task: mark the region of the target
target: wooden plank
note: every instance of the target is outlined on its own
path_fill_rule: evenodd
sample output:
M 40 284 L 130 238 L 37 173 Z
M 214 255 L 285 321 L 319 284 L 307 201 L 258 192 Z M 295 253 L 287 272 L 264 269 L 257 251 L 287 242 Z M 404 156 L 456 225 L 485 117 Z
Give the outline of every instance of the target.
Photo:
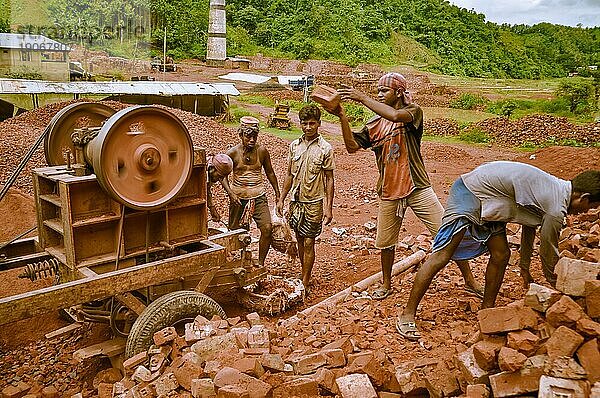
M 144 303 L 132 294 L 128 292 L 124 293 L 115 295 L 115 299 L 116 299 L 134 312 L 139 316 L 145 310 L 146 306 Z
M 197 292 L 202 293 L 206 289 L 213 279 L 214 275 L 215 275 L 219 268 L 220 267 L 215 267 L 204 273 L 204 274 L 194 289 Z
M 209 248 L 199 251 L 106 273 L 83 279 L 66 282 L 66 283 L 0 299 L 0 325 L 83 303 L 113 296 L 117 294 L 131 291 L 179 278 L 202 274 L 213 267 L 218 267 L 226 261 L 224 247 L 209 242 Z
M 73 323 L 61 328 L 45 334 L 45 338 L 47 339 L 51 339 L 60 336 L 64 335 L 73 331 L 81 328 L 83 324 L 81 323 L 75 322 L 77 323 Z
M 109 340 L 83 348 L 78 350 L 73 353 L 73 358 L 79 362 L 82 362 L 86 359 L 101 355 L 112 357 L 120 354 L 125 351 L 126 340 L 122 338 L 114 338 L 116 339 Z
M 97 273 L 90 269 L 86 267 L 79 267 L 78 270 L 84 278 L 90 277 L 94 277 L 98 275 Z

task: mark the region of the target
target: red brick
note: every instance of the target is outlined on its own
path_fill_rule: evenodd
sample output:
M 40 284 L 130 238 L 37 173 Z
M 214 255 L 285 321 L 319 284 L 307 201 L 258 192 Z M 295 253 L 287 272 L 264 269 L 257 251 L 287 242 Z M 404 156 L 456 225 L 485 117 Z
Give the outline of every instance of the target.
M 176 390 L 180 386 L 174 374 L 172 373 L 166 373 L 158 378 L 152 383 L 156 392 L 157 396 L 165 395 L 172 391 Z
M 563 326 L 559 326 L 545 344 L 548 355 L 552 357 L 563 356 L 572 356 L 585 339 L 579 334 L 570 328 Z
M 309 355 L 296 356 L 290 357 L 290 361 L 294 369 L 295 373 L 300 375 L 304 375 L 315 372 L 319 367 L 324 366 L 327 362 L 326 358 L 320 353 L 307 354 Z
M 236 355 L 238 352 L 238 348 L 235 336 L 233 333 L 229 333 L 219 336 L 214 336 L 197 342 L 192 345 L 191 351 L 196 353 L 200 357 L 202 361 L 208 361 L 213 360 L 222 355 Z
M 198 379 L 205 376 L 204 370 L 202 366 L 202 362 L 198 355 L 194 352 L 190 352 L 185 354 L 173 363 L 171 367 L 173 373 L 178 383 L 186 390 L 191 391 L 192 379 Z
M 474 359 L 479 367 L 485 370 L 491 370 L 496 368 L 497 362 L 497 355 L 503 345 L 489 341 L 485 340 L 481 340 L 473 345 L 472 347 Z
M 480 367 L 475 359 L 473 346 L 460 353 L 454 357 L 455 362 L 468 384 L 484 384 L 488 382 L 489 376 L 489 372 Z
M 528 356 L 533 355 L 536 351 L 539 345 L 540 340 L 538 336 L 527 330 L 522 330 L 520 331 L 512 332 L 508 333 L 507 338 L 507 346 L 520 352 Z
M 514 331 L 529 328 L 534 328 L 537 323 L 537 314 L 530 308 L 519 304 L 502 307 L 483 309 L 478 312 L 478 319 L 481 332 L 485 334 L 493 334 Z
M 594 339 L 585 343 L 577 350 L 576 354 L 580 364 L 587 372 L 589 381 L 593 384 L 594 383 L 600 381 L 600 352 L 598 344 L 598 339 Z
M 245 374 L 236 369 L 228 367 L 225 367 L 218 372 L 213 380 L 216 387 L 220 389 L 227 385 L 238 385 L 246 388 L 249 393 L 250 398 L 266 397 L 272 389 L 271 385 L 260 380 Z
M 346 366 L 346 358 L 342 349 L 324 349 L 319 352 L 325 357 L 326 361 L 326 365 L 328 368 L 341 367 Z
M 174 327 L 167 327 L 157 332 L 153 335 L 153 339 L 154 343 L 158 346 L 164 345 L 172 341 L 177 337 L 178 337 L 177 333 Z
M 261 363 L 255 358 L 243 358 L 237 361 L 236 361 L 233 367 L 244 373 L 254 377 L 259 378 L 265 373 L 265 371 Z
M 216 330 L 211 323 L 204 325 L 200 326 L 195 322 L 191 323 L 186 323 L 185 326 L 184 338 L 187 344 L 192 344 L 197 341 L 213 336 L 217 334 Z
M 324 350 L 331 349 L 342 349 L 342 350 L 346 356 L 347 356 L 353 353 L 354 349 L 352 342 L 349 337 L 343 337 L 333 342 L 328 344 L 323 347 Z
M 228 385 L 219 389 L 217 396 L 217 398 L 250 398 L 249 394 L 246 388 L 242 386 L 236 385 Z
M 273 398 L 277 398 L 300 397 L 304 398 L 319 397 L 319 393 L 318 384 L 316 380 L 306 377 L 300 377 L 284 382 L 273 390 Z
M 216 397 L 216 392 L 215 387 L 213 381 L 209 378 L 203 378 L 201 379 L 193 379 L 191 385 L 191 393 L 194 398 L 211 398 Z
M 546 321 L 555 328 L 562 325 L 570 327 L 573 327 L 579 319 L 585 316 L 583 309 L 571 298 L 568 296 L 564 295 L 546 311 Z
M 502 347 L 498 355 L 498 364 L 501 371 L 514 372 L 522 368 L 527 358 L 525 355 L 511 348 L 507 347 Z
M 490 375 L 489 379 L 492 392 L 495 398 L 499 398 L 532 393 L 538 390 L 539 386 L 539 380 L 543 373 L 544 372 L 540 369 L 536 371 L 528 372 L 523 370 L 515 372 L 503 372 L 496 374 Z
M 2 390 L 2 398 L 20 398 L 24 396 L 28 393 L 31 388 L 30 386 L 23 382 L 19 382 L 17 386 L 10 385 L 6 387 Z
M 600 263 L 594 263 L 577 259 L 561 258 L 556 265 L 555 272 L 557 275 L 556 289 L 564 293 L 573 296 L 584 296 L 584 285 L 586 280 L 595 280 L 600 272 Z
M 259 315 L 255 312 L 251 313 L 246 315 L 246 319 L 252 327 L 253 326 L 260 325 L 263 323 L 262 322 Z
M 367 375 L 365 374 L 351 374 L 346 376 L 337 378 L 336 380 L 336 384 L 342 398 L 377 398 L 377 394 Z
M 223 368 L 222 364 L 218 361 L 207 361 L 204 366 L 204 373 L 208 375 L 211 379 L 215 379 L 214 378 L 219 371 Z
M 123 368 L 127 371 L 132 371 L 138 366 L 143 364 L 148 360 L 147 351 L 143 351 L 129 358 L 123 362 Z
M 348 358 L 349 365 L 346 369 L 347 373 L 363 373 L 367 374 L 375 386 L 381 387 L 387 383 L 395 375 L 392 371 L 392 363 L 387 357 L 387 355 L 381 351 L 375 351 L 367 355 L 357 357 L 354 361 L 350 363 L 350 358 Z
M 600 280 L 587 280 L 584 286 L 585 300 L 587 313 L 590 317 L 595 318 L 600 318 Z
M 431 397 L 448 397 L 460 395 L 461 390 L 455 375 L 451 372 L 448 369 L 444 364 L 444 362 L 440 362 L 435 368 L 426 368 L 423 373 L 424 373 L 423 377 L 425 380 L 426 387 Z
M 557 357 L 548 357 L 548 355 L 544 366 L 544 373 L 549 376 L 560 378 L 578 379 L 582 379 L 586 378 L 586 371 L 574 358 L 565 356 Z
M 267 353 L 262 355 L 260 361 L 263 367 L 271 371 L 280 372 L 284 371 L 285 363 L 282 358 L 280 354 L 275 354 Z
M 588 383 L 583 380 L 573 380 L 551 377 L 544 375 L 540 377 L 538 397 L 541 398 L 553 398 L 559 396 L 564 396 L 576 398 L 584 398 L 588 396 Z
M 59 393 L 57 389 L 53 386 L 47 386 L 42 389 L 41 394 L 42 398 L 57 398 L 59 397 Z
M 135 370 L 132 376 L 131 375 L 132 380 L 136 381 L 137 382 L 149 382 L 153 380 L 153 378 L 152 374 L 149 369 L 142 365 L 139 365 Z
M 149 369 L 151 373 L 155 373 L 157 372 L 162 373 L 167 364 L 166 359 L 166 357 L 161 353 L 159 354 L 153 355 L 150 357 L 149 364 Z
M 256 325 L 251 328 L 247 333 L 248 343 L 248 348 L 269 348 L 270 346 L 269 331 L 262 325 Z
M 335 381 L 336 377 L 334 373 L 330 370 L 326 368 L 319 368 L 314 376 L 315 382 L 317 380 L 318 386 L 334 394 L 338 393 L 337 388 Z
M 100 383 L 97 388 L 98 396 L 98 398 L 112 398 L 113 396 L 113 388 L 114 384 L 108 383 Z
M 473 385 L 467 385 L 466 390 L 466 397 L 469 398 L 489 398 L 490 396 L 490 392 L 488 386 L 484 384 L 477 384 Z
M 540 285 L 533 283 L 531 283 L 527 292 L 524 299 L 524 304 L 528 306 L 537 311 L 544 312 L 561 297 L 560 292 L 550 288 Z
M 594 321 L 586 317 L 582 317 L 577 321 L 576 326 L 576 331 L 581 334 L 587 337 L 593 338 L 600 337 L 600 323 Z

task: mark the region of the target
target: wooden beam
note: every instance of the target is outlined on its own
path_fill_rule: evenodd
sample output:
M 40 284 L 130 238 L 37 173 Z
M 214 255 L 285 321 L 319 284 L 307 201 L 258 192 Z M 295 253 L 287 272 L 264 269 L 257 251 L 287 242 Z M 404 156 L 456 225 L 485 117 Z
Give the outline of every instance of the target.
M 196 292 L 203 293 L 213 279 L 219 268 L 220 267 L 214 267 L 206 272 L 202 277 L 195 288 L 194 289 Z
M 70 282 L 0 299 L 0 325 L 83 303 L 104 298 L 177 279 L 201 274 L 214 267 L 218 267 L 226 262 L 226 257 L 224 248 L 209 241 L 204 241 L 211 247 L 199 251 L 106 273 Z
M 73 357 L 77 362 L 82 362 L 86 359 L 101 355 L 112 357 L 120 354 L 124 352 L 126 343 L 126 340 L 122 338 L 114 338 L 116 339 L 109 340 L 83 348 L 78 350 L 73 353 Z
M 115 295 L 115 299 L 116 299 L 134 312 L 139 316 L 145 310 L 146 306 L 144 303 L 132 294 L 128 292 L 124 293 Z

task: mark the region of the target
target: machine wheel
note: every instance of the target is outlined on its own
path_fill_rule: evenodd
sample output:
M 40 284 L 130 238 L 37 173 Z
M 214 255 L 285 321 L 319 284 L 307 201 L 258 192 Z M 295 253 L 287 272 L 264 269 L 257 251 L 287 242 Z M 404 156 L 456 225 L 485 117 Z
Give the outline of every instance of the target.
M 178 291 L 167 294 L 152 302 L 137 319 L 131 328 L 127 341 L 125 352 L 125 357 L 129 358 L 138 353 L 148 349 L 152 343 L 154 333 L 166 327 L 173 326 L 185 320 L 192 320 L 198 315 L 202 315 L 209 319 L 213 316 L 217 315 L 224 319 L 227 317 L 225 312 L 219 304 L 209 297 L 200 293 L 192 291 Z
M 151 210 L 162 206 L 175 199 L 190 177 L 193 165 L 194 152 L 192 139 L 186 127 L 180 119 L 167 110 L 153 106 L 136 106 L 121 110 L 106 120 L 98 134 L 85 148 L 86 162 L 91 165 L 99 183 L 110 196 L 128 207 L 140 210 Z
M 63 165 L 67 163 L 64 157 L 64 152 L 68 149 L 74 157 L 75 151 L 74 143 L 72 143 L 71 136 L 75 129 L 85 127 L 99 127 L 106 120 L 116 112 L 113 108 L 101 103 L 94 103 L 80 102 L 69 105 L 58 112 L 52 119 L 46 130 L 46 135 L 44 145 L 45 158 L 49 166 Z

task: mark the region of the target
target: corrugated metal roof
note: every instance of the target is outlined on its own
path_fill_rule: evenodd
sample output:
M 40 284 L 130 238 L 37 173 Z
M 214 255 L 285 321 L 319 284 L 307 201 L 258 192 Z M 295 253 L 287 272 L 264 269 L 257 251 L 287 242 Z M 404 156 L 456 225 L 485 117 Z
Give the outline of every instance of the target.
M 43 93 L 66 94 L 147 94 L 171 96 L 178 95 L 241 95 L 233 83 L 206 83 L 153 81 L 115 82 L 56 82 L 33 80 L 7 79 L 0 79 L 0 94 L 39 94 Z
M 51 39 L 42 35 L 19 34 L 9 33 L 0 33 L 0 48 L 20 49 L 37 50 L 62 51 L 70 51 L 70 47 L 64 44 Z

